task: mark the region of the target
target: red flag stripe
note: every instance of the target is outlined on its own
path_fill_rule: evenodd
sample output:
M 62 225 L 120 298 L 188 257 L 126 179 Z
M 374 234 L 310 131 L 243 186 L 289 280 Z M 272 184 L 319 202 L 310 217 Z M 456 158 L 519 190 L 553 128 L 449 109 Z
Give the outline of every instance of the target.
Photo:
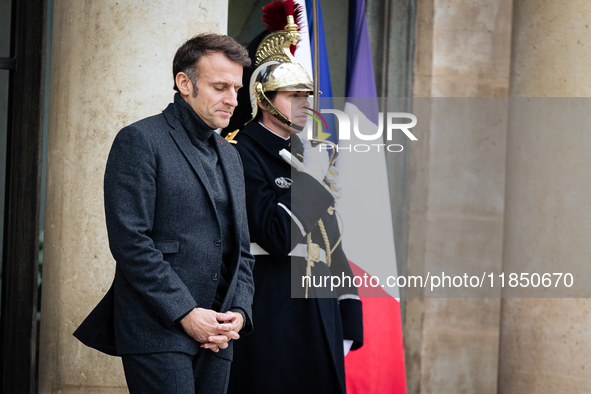
M 387 394 L 406 394 L 405 366 L 400 307 L 399 302 L 380 289 L 387 297 L 382 295 L 378 298 L 367 298 L 367 291 L 374 292 L 372 288 L 366 289 L 360 288 L 360 295 L 363 305 L 364 345 L 358 350 L 350 352 L 345 358 L 347 389 L 348 394 L 370 394 L 374 393 Z M 363 276 L 366 272 L 354 264 L 350 263 L 355 276 Z

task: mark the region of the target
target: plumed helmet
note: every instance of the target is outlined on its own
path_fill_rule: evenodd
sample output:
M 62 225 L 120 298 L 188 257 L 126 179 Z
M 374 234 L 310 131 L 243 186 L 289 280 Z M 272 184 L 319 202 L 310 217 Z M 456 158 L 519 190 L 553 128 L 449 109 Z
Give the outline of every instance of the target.
M 237 119 L 227 128 L 240 128 L 257 116 L 259 101 L 273 116 L 292 128 L 292 123 L 290 119 L 278 110 L 265 95 L 266 92 L 281 91 L 313 91 L 313 83 L 309 75 L 293 56 L 300 38 L 299 28 L 295 21 L 299 21 L 301 13 L 300 6 L 291 0 L 281 1 L 277 0 L 263 7 L 263 21 L 267 29 L 253 40 L 248 47 L 252 62 L 251 69 L 244 69 L 243 83 L 248 89 L 251 113 L 246 121 Z M 245 103 L 244 94 L 240 90 L 239 95 L 239 107 Z M 239 130 L 235 130 L 227 135 L 226 139 L 232 140 Z

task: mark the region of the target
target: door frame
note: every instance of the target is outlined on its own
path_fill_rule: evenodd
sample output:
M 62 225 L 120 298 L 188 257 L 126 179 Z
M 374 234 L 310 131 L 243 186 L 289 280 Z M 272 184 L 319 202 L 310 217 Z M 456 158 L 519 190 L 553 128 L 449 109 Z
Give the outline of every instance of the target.
M 41 164 L 42 150 L 45 73 L 45 44 L 47 20 L 47 0 L 12 0 L 12 13 L 10 58 L 0 58 L 0 68 L 9 70 L 9 84 L 4 235 L 2 266 L 2 295 L 0 325 L 0 391 L 7 393 L 35 393 L 37 389 L 37 323 L 40 203 L 41 197 Z

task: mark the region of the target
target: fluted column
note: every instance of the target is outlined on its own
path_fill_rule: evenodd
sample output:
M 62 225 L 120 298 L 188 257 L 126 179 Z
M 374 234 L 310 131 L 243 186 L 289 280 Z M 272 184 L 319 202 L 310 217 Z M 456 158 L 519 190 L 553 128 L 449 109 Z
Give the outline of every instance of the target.
M 71 334 L 108 289 L 114 274 L 114 262 L 109 252 L 105 224 L 102 191 L 104 169 L 110 146 L 117 132 L 124 126 L 147 116 L 160 113 L 173 98 L 172 59 L 177 48 L 188 38 L 203 31 L 225 33 L 227 29 L 227 0 L 178 0 L 128 1 L 106 0 L 96 1 L 56 0 L 54 8 L 53 45 L 51 72 L 43 285 L 42 300 L 40 358 L 40 393 L 127 393 L 120 359 L 106 356 L 82 345 Z

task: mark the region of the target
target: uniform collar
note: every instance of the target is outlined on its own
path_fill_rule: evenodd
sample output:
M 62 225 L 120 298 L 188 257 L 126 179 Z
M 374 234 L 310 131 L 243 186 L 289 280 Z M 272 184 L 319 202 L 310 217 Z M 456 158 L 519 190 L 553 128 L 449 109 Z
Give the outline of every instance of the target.
M 275 132 L 268 127 L 263 124 L 264 123 L 258 122 L 260 126 L 261 126 L 267 130 L 271 133 L 278 137 L 283 139 L 287 141 L 289 141 L 291 137 L 291 135 L 287 137 L 284 137 Z
M 237 140 L 241 140 L 238 137 L 247 137 L 271 153 L 278 156 L 279 151 L 282 149 L 291 150 L 291 137 L 286 140 L 282 137 L 272 132 L 257 122 L 253 121 L 246 125 L 244 129 L 237 135 Z

